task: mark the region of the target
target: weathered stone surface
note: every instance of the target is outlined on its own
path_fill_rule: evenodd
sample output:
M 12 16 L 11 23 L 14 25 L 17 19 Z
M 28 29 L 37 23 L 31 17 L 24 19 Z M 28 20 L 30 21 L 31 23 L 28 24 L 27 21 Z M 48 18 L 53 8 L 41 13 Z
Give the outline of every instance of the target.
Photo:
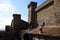
M 25 21 L 21 19 L 21 15 L 19 14 L 15 14 L 13 15 L 13 19 L 10 26 L 6 26 L 6 28 L 5 32 L 0 32 L 0 40 L 46 40 L 44 39 L 49 40 L 60 40 L 60 0 L 48 0 L 46 1 L 41 5 L 37 7 L 37 3 L 35 2 L 31 2 L 28 6 L 28 22 Z

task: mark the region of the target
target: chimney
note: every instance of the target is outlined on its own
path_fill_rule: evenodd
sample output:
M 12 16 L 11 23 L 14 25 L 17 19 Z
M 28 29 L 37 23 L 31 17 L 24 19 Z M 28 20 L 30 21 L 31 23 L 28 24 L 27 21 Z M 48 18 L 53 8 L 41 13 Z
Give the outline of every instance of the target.
M 20 26 L 21 15 L 19 14 L 13 14 L 13 27 L 17 27 Z
M 32 0 L 28 6 L 28 20 L 29 24 L 34 24 L 31 26 L 35 25 L 35 24 L 37 21 L 37 15 L 35 11 L 35 10 L 37 6 L 37 2 L 32 2 Z

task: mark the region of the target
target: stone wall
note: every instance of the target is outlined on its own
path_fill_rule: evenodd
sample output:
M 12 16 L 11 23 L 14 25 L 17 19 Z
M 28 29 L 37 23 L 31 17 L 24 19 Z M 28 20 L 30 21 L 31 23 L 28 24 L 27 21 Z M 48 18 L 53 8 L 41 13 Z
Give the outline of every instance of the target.
M 40 6 L 36 8 L 37 17 L 37 21 L 39 26 L 43 25 L 43 21 L 45 24 L 46 25 L 60 25 L 60 0 L 49 0 L 48 2 L 48 0 L 45 2 Z
M 54 3 L 52 1 L 49 5 L 48 3 L 47 6 L 46 6 L 38 12 L 37 13 L 37 18 L 38 24 L 40 27 L 43 23 L 44 21 L 45 25 L 56 25 L 56 21 L 57 19 L 55 17 L 55 13 L 54 12 L 55 8 L 54 7 Z

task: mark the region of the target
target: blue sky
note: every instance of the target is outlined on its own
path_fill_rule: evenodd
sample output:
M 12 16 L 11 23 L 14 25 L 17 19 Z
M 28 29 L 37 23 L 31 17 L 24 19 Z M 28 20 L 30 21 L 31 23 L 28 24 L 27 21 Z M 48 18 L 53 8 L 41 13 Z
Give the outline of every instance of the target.
M 30 2 L 30 1 L 34 1 L 38 3 L 38 6 L 42 4 L 42 3 L 46 1 L 47 0 L 0 0 L 0 30 L 5 30 L 5 25 L 10 25 L 11 23 L 13 13 L 14 14 L 21 14 L 21 19 L 26 20 L 24 21 L 28 21 L 28 8 L 27 7 Z

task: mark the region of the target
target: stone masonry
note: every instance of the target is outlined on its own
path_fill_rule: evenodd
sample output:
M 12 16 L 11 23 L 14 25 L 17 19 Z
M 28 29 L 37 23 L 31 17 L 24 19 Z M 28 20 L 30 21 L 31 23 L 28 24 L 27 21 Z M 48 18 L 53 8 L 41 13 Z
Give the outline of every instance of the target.
M 6 30 L 5 31 L 1 31 L 0 34 L 0 40 L 60 40 L 60 0 L 46 0 L 42 5 L 38 6 L 37 7 L 37 2 L 33 2 L 31 1 L 28 5 L 28 22 L 25 21 L 21 19 L 21 15 L 19 14 L 13 14 L 13 18 L 11 24 L 12 25 L 6 25 Z

